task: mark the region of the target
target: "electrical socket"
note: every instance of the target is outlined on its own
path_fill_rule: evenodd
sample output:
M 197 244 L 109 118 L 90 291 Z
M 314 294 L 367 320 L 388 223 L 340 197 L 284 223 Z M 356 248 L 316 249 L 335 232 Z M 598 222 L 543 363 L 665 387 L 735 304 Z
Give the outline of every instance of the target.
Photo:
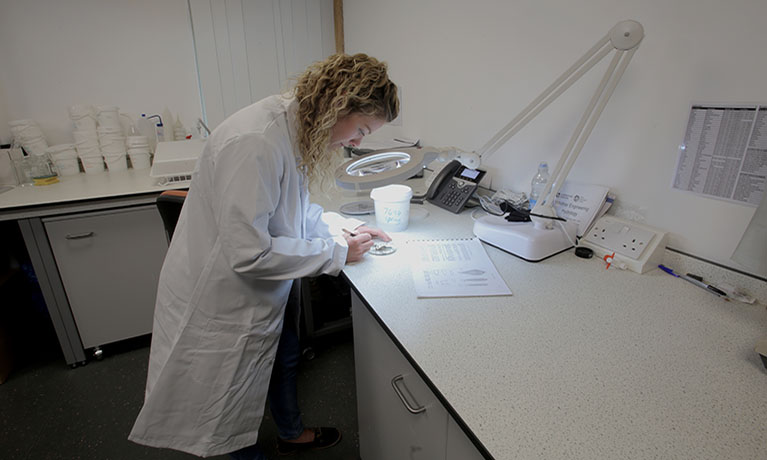
M 665 249 L 666 233 L 646 225 L 612 216 L 603 216 L 594 224 L 581 241 L 581 245 L 589 247 L 600 257 L 615 254 L 613 261 L 619 266 L 624 265 L 628 268 L 638 273 L 643 273 L 657 267 L 662 261 L 663 253 Z

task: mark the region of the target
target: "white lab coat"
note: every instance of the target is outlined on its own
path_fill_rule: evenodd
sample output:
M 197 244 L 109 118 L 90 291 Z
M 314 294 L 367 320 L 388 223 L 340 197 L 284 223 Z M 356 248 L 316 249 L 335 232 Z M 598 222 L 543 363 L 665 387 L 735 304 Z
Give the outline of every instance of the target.
M 144 405 L 128 438 L 140 444 L 177 449 L 201 456 L 220 455 L 254 444 L 261 423 L 271 371 L 282 326 L 285 309 L 294 279 L 319 274 L 338 274 L 344 265 L 348 249 L 343 236 L 333 236 L 322 218 L 322 208 L 310 203 L 306 187 L 296 165 L 295 100 L 276 95 L 244 108 L 221 124 L 211 135 L 204 148 L 160 275 Z

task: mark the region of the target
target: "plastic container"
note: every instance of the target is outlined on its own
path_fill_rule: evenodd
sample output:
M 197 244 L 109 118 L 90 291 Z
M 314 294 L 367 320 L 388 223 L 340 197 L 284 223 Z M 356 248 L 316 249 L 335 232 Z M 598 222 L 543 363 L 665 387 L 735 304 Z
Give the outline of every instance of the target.
M 33 185 L 31 166 L 29 157 L 24 154 L 20 146 L 15 142 L 9 151 L 9 154 L 13 164 L 18 185 L 23 187 Z
M 32 155 L 44 155 L 48 147 L 47 143 L 43 137 L 26 140 L 22 140 L 21 144 L 27 152 Z
M 95 129 L 91 131 L 83 130 L 84 131 L 76 130 L 72 132 L 75 142 L 75 144 L 81 144 L 90 141 L 94 142 L 98 142 L 98 135 Z
M 156 137 L 156 141 L 159 142 L 163 142 L 166 140 L 165 137 L 165 132 L 164 125 L 162 122 L 158 122 L 155 127 Z
M 136 123 L 136 127 L 139 134 L 145 137 L 149 146 L 150 152 L 154 152 L 156 145 L 156 140 L 155 123 L 148 118 L 146 114 L 142 114 Z
M 396 184 L 375 188 L 371 191 L 370 196 L 374 201 L 374 205 L 376 221 L 376 225 L 383 230 L 394 232 L 404 231 L 408 227 L 409 219 L 410 201 L 413 195 L 413 191 L 410 187 L 403 185 Z
M 144 149 L 128 149 L 128 155 L 133 169 L 147 169 L 151 167 L 150 155 L 147 147 Z
M 99 154 L 96 155 L 92 154 L 87 155 L 81 155 L 79 156 L 81 163 L 82 161 L 83 168 L 86 174 L 96 174 L 104 172 L 104 161 L 103 157 Z
M 128 149 L 146 148 L 147 150 L 149 147 L 148 140 L 145 136 L 141 135 L 130 135 L 132 136 L 127 136 L 126 141 L 126 145 Z
M 531 210 L 535 206 L 540 196 L 543 192 L 549 177 L 548 167 L 547 162 L 541 162 L 538 167 L 538 171 L 531 181 L 531 189 L 529 197 L 529 205 Z
M 74 144 L 60 144 L 49 147 L 46 152 L 49 154 L 60 176 L 69 176 L 79 174 L 79 166 Z
M 95 131 L 97 127 L 97 121 L 95 109 L 90 105 L 74 105 L 69 108 L 70 118 L 73 122 L 77 131 Z
M 47 153 L 43 152 L 43 154 L 30 155 L 29 158 L 31 173 L 34 185 L 49 185 L 58 182 L 58 175 L 54 165 Z
M 97 119 L 99 128 L 110 128 L 122 130 L 119 112 L 119 107 L 113 106 L 97 106 Z
M 35 121 L 30 119 L 24 119 L 20 120 L 9 121 L 9 125 L 12 135 L 21 142 L 38 138 L 43 138 L 43 132 Z
M 119 154 L 112 154 L 104 153 L 104 158 L 106 165 L 107 169 L 112 172 L 121 171 L 127 170 L 127 158 L 125 153 Z
M 173 127 L 173 136 L 175 141 L 185 140 L 187 135 L 186 129 L 185 128 L 178 117 L 177 117 Z
M 124 155 L 126 154 L 126 150 L 125 137 L 115 137 L 111 138 L 105 139 L 100 139 L 99 143 L 102 155 L 115 155 L 119 154 Z

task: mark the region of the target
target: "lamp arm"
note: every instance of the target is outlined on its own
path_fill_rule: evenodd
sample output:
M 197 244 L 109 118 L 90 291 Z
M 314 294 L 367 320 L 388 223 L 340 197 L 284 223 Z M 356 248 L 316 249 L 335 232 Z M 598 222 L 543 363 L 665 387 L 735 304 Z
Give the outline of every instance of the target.
M 477 152 L 482 159 L 487 159 L 493 154 L 510 138 L 552 102 L 614 48 L 605 46 L 610 42 L 609 34 L 600 40 L 526 107 L 510 122 L 495 135 Z M 596 56 L 597 57 L 586 64 L 589 59 Z
M 544 215 L 554 215 L 553 204 L 556 197 L 572 167 L 596 124 L 636 50 L 635 47 L 627 51 L 621 50 L 616 53 L 592 98 L 576 130 L 573 134 L 550 179 L 547 183 L 533 211 L 534 213 Z M 550 219 L 546 224 L 551 225 Z

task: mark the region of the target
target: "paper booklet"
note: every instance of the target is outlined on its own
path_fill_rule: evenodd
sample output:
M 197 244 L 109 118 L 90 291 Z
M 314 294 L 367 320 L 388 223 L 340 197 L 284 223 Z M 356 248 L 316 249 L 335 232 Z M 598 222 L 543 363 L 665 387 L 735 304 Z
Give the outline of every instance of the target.
M 458 297 L 511 295 L 511 292 L 493 264 L 480 241 L 476 238 L 464 238 L 466 239 L 412 240 L 406 244 L 413 245 L 412 275 L 418 297 Z
M 615 197 L 609 196 L 609 189 L 604 186 L 565 181 L 558 194 L 554 202 L 554 207 L 558 216 L 578 224 L 577 236 L 580 237 L 590 228 L 594 221 L 605 213 Z

